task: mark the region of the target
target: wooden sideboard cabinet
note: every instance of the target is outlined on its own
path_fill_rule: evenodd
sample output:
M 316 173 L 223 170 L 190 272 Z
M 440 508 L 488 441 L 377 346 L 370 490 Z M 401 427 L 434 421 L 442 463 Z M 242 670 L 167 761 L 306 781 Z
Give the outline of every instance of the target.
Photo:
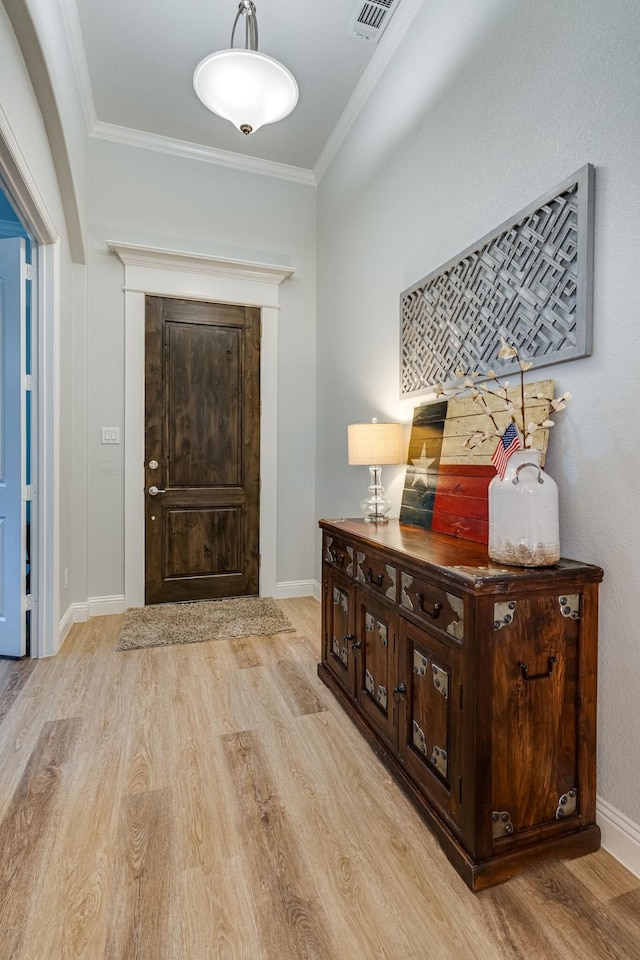
M 378 525 L 358 520 L 322 520 L 323 554 L 322 658 L 319 673 L 438 836 L 448 858 L 473 891 L 500 883 L 528 864 L 547 857 L 574 857 L 597 850 L 601 834 L 595 822 L 596 688 L 598 587 L 603 575 L 601 568 L 567 559 L 550 568 L 529 569 L 494 565 L 481 545 L 392 521 Z

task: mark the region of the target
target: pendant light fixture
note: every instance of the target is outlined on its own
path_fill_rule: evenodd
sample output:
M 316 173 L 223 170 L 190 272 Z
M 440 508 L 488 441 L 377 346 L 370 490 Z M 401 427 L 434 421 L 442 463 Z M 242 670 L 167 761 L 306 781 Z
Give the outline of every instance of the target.
M 295 79 L 288 69 L 278 61 L 258 51 L 258 31 L 255 5 L 252 0 L 241 0 L 232 29 L 230 49 L 219 51 L 204 58 L 195 69 L 193 81 L 195 90 L 200 99 L 209 110 L 234 124 L 240 131 L 247 135 L 259 129 L 262 125 L 279 121 L 292 112 L 298 100 L 298 87 Z M 241 17 L 245 17 L 245 49 L 234 48 L 234 38 L 237 25 Z

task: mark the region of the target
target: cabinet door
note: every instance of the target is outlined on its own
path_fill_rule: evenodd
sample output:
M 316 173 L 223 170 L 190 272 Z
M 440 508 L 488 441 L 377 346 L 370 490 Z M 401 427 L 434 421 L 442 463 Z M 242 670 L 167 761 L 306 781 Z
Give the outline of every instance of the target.
M 491 757 L 492 809 L 494 843 L 504 837 L 517 837 L 520 832 L 559 820 L 571 827 L 583 813 L 579 758 L 581 730 L 578 689 L 581 635 L 581 596 L 576 594 L 520 598 L 495 604 L 493 608 L 493 651 Z
M 396 616 L 393 608 L 368 595 L 364 590 L 356 589 L 356 676 L 357 686 L 356 695 L 361 709 L 377 732 L 393 747 L 396 741 L 393 691 L 396 684 L 397 673 L 396 650 Z
M 462 698 L 460 675 L 459 652 L 448 647 L 425 631 L 400 618 L 399 625 L 399 673 L 401 693 L 399 697 L 399 756 L 407 772 L 424 793 L 458 824 L 460 812 L 462 788 L 460 754 L 460 737 Z
M 345 578 L 325 564 L 324 570 L 325 590 L 325 612 L 324 661 L 335 678 L 349 696 L 354 697 L 355 683 L 354 655 L 352 645 L 355 638 L 354 627 L 355 614 L 353 597 L 354 593 L 353 585 Z

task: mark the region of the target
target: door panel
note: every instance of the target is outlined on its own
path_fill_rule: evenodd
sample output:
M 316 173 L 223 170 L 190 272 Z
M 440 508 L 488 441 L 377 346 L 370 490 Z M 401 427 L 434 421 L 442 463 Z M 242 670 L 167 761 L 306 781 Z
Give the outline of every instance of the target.
M 361 708 L 371 723 L 391 744 L 395 743 L 395 705 L 393 693 L 397 678 L 396 647 L 396 612 L 375 597 L 370 597 L 364 590 L 356 589 L 356 635 L 360 643 L 357 653 L 357 698 Z
M 167 571 L 169 577 L 194 576 L 212 574 L 239 574 L 240 552 L 239 547 L 242 524 L 241 512 L 238 508 L 216 509 L 179 509 L 165 511 L 168 528 L 167 542 L 168 546 Z
M 455 823 L 459 823 L 460 809 L 460 781 L 461 767 L 459 749 L 461 710 L 459 652 L 441 643 L 427 632 L 400 618 L 399 672 L 401 681 L 406 689 L 400 701 L 399 724 L 399 753 L 403 764 L 416 783 L 423 786 Z
M 168 408 L 173 415 L 168 422 L 168 449 L 172 485 L 209 487 L 242 485 L 242 412 L 240 408 L 243 339 L 245 330 L 241 327 L 220 327 L 216 325 L 198 325 L 170 322 L 168 326 L 168 393 Z
M 258 308 L 151 297 L 146 297 L 146 376 L 145 397 L 146 419 L 146 603 L 254 595 L 259 592 L 259 312 Z
M 492 763 L 493 806 L 497 810 L 508 811 L 515 832 L 556 820 L 561 797 L 577 789 L 579 744 L 575 705 L 578 700 L 580 628 L 580 619 L 564 616 L 559 610 L 558 595 L 517 599 L 517 617 L 496 632 L 492 692 L 493 702 Z M 571 813 L 579 815 L 581 801 L 579 795 Z M 504 729 L 517 732 L 517 736 L 504 736 Z
M 327 593 L 325 598 L 326 608 L 326 634 L 324 640 L 324 660 L 334 676 L 351 698 L 354 694 L 355 674 L 355 666 L 353 644 L 355 637 L 353 590 L 352 584 L 331 568 L 326 568 Z
M 26 595 L 26 503 L 22 495 L 26 482 L 26 459 L 23 441 L 26 433 L 26 401 L 23 378 L 26 373 L 25 313 L 26 309 L 25 270 L 25 243 L 22 238 L 0 239 L 0 656 L 23 657 L 26 652 L 26 618 L 22 603 Z

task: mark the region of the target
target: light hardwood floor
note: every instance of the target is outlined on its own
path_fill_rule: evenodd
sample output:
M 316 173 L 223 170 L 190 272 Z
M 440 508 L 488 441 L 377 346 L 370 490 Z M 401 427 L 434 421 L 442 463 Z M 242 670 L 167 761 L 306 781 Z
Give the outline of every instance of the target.
M 320 629 L 318 603 L 307 599 L 280 602 L 297 631 L 276 636 L 114 653 L 121 617 L 102 617 L 74 627 L 57 658 L 36 662 L 0 662 L 0 960 L 298 960 L 640 960 L 640 882 L 603 851 L 577 861 L 548 863 L 531 869 L 503 886 L 473 896 L 450 866 L 430 832 L 315 675 Z

